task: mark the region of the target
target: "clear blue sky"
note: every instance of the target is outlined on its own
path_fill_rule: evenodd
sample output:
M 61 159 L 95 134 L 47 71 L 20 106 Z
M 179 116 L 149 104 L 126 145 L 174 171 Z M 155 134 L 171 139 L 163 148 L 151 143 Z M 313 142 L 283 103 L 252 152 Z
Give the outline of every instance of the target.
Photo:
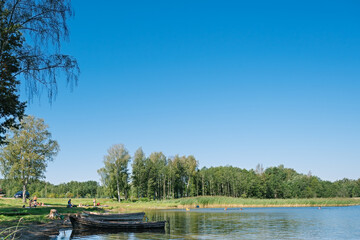
M 162 151 L 166 156 L 183 155 L 194 155 L 202 167 L 229 165 L 249 169 L 261 162 L 265 168 L 281 164 L 305 174 L 309 171 L 325 180 L 337 180 L 345 177 L 355 179 L 359 178 L 360 158 L 360 5 L 359 1 L 140 1 L 107 1 L 100 5 L 98 1 L 73 0 L 73 5 L 76 15 L 70 22 L 70 42 L 63 45 L 63 52 L 75 56 L 80 63 L 81 73 L 78 86 L 72 91 L 60 80 L 57 100 L 50 107 L 45 92 L 40 100 L 34 99 L 26 113 L 45 119 L 55 139 L 59 142 L 61 150 L 53 163 L 49 163 L 46 180 L 56 184 L 69 181 L 100 180 L 96 170 L 103 166 L 103 157 L 110 146 L 122 142 L 132 155 L 139 146 L 147 155 L 155 151 Z

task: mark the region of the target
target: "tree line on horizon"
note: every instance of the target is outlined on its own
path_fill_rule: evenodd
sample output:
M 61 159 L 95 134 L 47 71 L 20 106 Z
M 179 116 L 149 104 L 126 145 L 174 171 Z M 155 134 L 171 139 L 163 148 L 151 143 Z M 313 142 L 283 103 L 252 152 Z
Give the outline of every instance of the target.
M 317 198 L 340 197 L 360 197 L 360 180 L 344 179 L 332 182 L 323 180 L 310 174 L 301 174 L 290 168 L 286 168 L 282 165 L 263 169 L 262 165 L 258 164 L 255 169 L 249 170 L 231 166 L 208 167 L 198 168 L 198 162 L 194 156 L 181 156 L 167 157 L 161 152 L 153 152 L 147 157 L 140 147 L 131 158 L 123 144 L 110 147 L 108 153 L 104 158 L 104 167 L 98 170 L 101 178 L 101 184 L 95 181 L 87 181 L 83 182 L 73 181 L 56 185 L 38 179 L 31 182 L 27 189 L 32 196 L 53 198 L 96 197 L 113 198 L 119 201 L 126 200 L 140 200 L 144 201 L 170 199 L 199 196 L 221 196 L 270 199 L 279 198 Z M 9 198 L 22 189 L 22 183 L 14 179 L 0 179 L 0 187 Z M 132 158 L 132 169 L 131 175 L 128 169 Z
M 315 198 L 338 197 L 360 197 L 360 179 L 356 180 L 345 179 L 332 182 L 323 180 L 311 174 L 301 174 L 290 168 L 286 168 L 282 165 L 263 169 L 262 165 L 258 164 L 255 169 L 248 170 L 231 166 L 209 167 L 198 168 L 198 162 L 194 156 L 181 156 L 167 157 L 161 152 L 153 152 L 147 157 L 141 148 L 136 151 L 133 157 L 131 177 L 128 170 L 130 155 L 123 145 L 119 144 L 111 147 L 105 157 L 104 162 L 105 167 L 98 170 L 106 195 L 117 199 L 124 198 L 128 200 L 129 196 L 136 198 L 146 198 L 152 200 L 170 199 L 186 197 L 203 196 L 222 196 L 252 198 Z M 114 151 L 120 154 L 113 155 Z M 124 181 L 119 183 L 115 181 Z

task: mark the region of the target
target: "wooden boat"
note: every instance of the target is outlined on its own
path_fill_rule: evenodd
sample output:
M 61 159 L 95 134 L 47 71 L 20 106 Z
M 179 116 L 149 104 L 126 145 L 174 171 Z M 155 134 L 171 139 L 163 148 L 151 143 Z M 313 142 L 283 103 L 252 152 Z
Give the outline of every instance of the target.
M 87 217 L 89 217 L 97 220 L 108 221 L 142 221 L 145 215 L 145 213 L 144 212 L 130 213 L 119 213 L 121 214 L 105 213 L 87 212 L 83 212 L 82 216 Z
M 166 232 L 165 228 L 159 228 L 139 229 L 102 229 L 98 228 L 94 229 L 90 228 L 74 228 L 71 233 L 71 235 L 70 239 L 78 238 L 80 237 L 83 239 L 87 239 L 83 237 L 95 235 L 99 236 L 102 235 L 115 234 L 121 232 L 133 232 L 131 233 L 142 232 L 161 233 L 166 233 Z
M 133 221 L 123 222 L 125 221 L 103 221 L 88 217 L 82 217 L 78 215 L 79 216 L 69 216 L 71 222 L 74 229 L 84 228 L 93 229 L 98 229 L 121 230 L 134 230 L 155 229 L 164 229 L 166 221 L 149 222 Z

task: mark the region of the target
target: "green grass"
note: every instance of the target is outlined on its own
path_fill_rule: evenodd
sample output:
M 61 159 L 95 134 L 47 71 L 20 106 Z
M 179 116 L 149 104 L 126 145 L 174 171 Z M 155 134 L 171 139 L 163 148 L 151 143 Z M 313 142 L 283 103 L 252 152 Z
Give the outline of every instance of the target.
M 62 198 L 39 198 L 37 202 L 43 202 L 48 206 L 33 208 L 22 208 L 23 204 L 21 199 L 5 198 L 0 198 L 0 225 L 3 227 L 16 225 L 20 218 L 23 218 L 22 222 L 26 223 L 36 222 L 43 223 L 49 221 L 45 215 L 48 215 L 51 209 L 56 209 L 61 214 L 65 215 L 80 212 L 85 210 L 98 211 L 110 210 L 116 212 L 132 212 L 142 210 L 176 208 L 189 208 L 198 206 L 203 207 L 285 207 L 316 206 L 339 206 L 360 205 L 360 198 L 324 198 L 302 199 L 260 199 L 238 198 L 215 196 L 206 196 L 202 197 L 193 197 L 169 200 L 155 201 L 146 202 L 142 201 L 133 202 L 129 201 L 124 201 L 120 203 L 111 199 L 96 199 L 102 205 L 107 205 L 107 207 L 97 208 L 92 207 L 92 199 L 72 199 L 72 203 L 76 205 L 82 204 L 90 206 L 86 208 L 66 208 L 68 199 Z M 8 215 L 14 213 L 19 215 L 10 216 Z
M 43 223 L 50 220 L 46 217 L 49 214 L 51 209 L 56 209 L 59 213 L 64 215 L 74 213 L 80 212 L 88 208 L 67 208 L 67 203 L 68 199 L 38 199 L 38 202 L 44 202 L 44 204 L 49 206 L 41 206 L 34 208 L 22 208 L 23 204 L 21 199 L 8 199 L 2 198 L 0 201 L 0 225 L 4 226 L 13 225 L 13 223 L 18 221 L 21 217 L 23 220 L 21 221 L 25 224 L 32 222 L 36 222 Z M 92 203 L 92 199 L 85 199 L 85 201 L 80 201 L 80 199 L 75 199 L 71 202 L 74 204 L 79 204 L 79 203 L 91 205 Z M 91 207 L 89 207 L 88 210 L 98 210 Z M 28 203 L 24 205 L 28 207 Z

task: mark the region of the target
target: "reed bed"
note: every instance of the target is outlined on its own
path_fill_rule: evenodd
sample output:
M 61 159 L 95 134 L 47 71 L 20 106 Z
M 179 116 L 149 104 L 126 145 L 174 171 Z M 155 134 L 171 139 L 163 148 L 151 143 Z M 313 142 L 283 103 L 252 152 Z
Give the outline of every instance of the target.
M 299 199 L 262 199 L 240 198 L 209 196 L 202 197 L 198 197 L 184 198 L 176 200 L 168 200 L 167 202 L 168 204 L 173 203 L 177 205 L 177 207 L 194 207 L 192 206 L 207 207 L 225 206 L 234 207 L 283 207 L 324 206 L 341 206 L 360 205 L 360 199 L 356 198 L 321 198 Z

